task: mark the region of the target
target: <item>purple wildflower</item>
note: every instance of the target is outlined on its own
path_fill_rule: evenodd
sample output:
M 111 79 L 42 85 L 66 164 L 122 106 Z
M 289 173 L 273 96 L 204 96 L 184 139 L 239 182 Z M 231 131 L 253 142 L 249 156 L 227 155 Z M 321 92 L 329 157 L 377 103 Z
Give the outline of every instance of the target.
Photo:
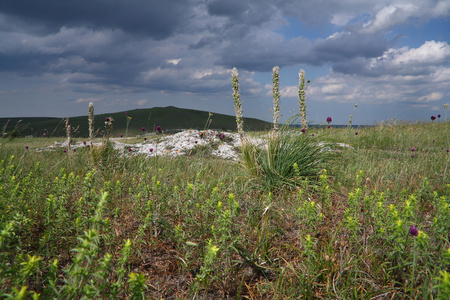
M 199 141 L 195 141 L 195 144 L 199 143 L 197 142 Z
M 225 134 L 222 134 L 221 137 L 221 139 L 225 139 L 226 135 L 225 137 Z
M 152 152 L 153 152 L 153 148 L 150 148 L 149 151 Z
M 304 129 L 303 127 L 301 130 L 302 133 L 305 133 L 306 131 L 305 127 Z
M 411 154 L 411 158 L 414 158 L 416 156 L 413 154 Z
M 67 151 L 65 148 L 63 152 L 66 153 Z
M 43 137 L 46 137 L 46 135 L 47 134 L 43 133 Z
M 441 118 L 441 115 L 439 114 L 436 116 L 439 118 Z
M 127 110 L 126 115 L 128 115 L 129 114 Z
M 409 233 L 414 236 L 418 236 L 419 232 L 417 228 L 413 225 L 410 227 Z
M 109 116 L 108 118 L 107 116 L 105 119 L 105 122 L 109 122 L 110 120 Z
M 74 152 L 76 152 L 76 149 L 73 149 Z
M 156 129 L 157 132 L 161 133 L 162 129 L 161 126 L 157 126 Z
M 328 124 L 332 122 L 332 118 L 331 117 L 327 117 L 327 122 Z
M 355 135 L 358 135 L 358 132 L 355 132 Z
M 120 136 L 121 137 L 123 137 L 122 133 Z
M 29 148 L 28 145 L 27 146 L 26 144 L 25 149 L 29 150 L 27 149 Z
M 145 131 L 145 128 L 143 127 L 140 129 L 143 131 Z
M 86 141 L 83 141 L 83 145 L 86 145 Z
M 133 149 L 129 148 L 128 151 L 131 152 L 132 150 Z
M 417 149 L 414 147 L 413 147 L 409 150 L 413 152 Z
M 145 141 L 148 139 L 145 137 L 144 140 Z
M 431 120 L 434 121 L 436 118 L 436 116 L 431 116 Z

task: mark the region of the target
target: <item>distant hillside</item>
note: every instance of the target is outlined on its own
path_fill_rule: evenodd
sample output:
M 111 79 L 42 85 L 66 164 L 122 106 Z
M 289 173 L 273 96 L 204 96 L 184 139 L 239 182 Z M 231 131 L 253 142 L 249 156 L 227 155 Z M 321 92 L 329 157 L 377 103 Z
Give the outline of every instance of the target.
M 157 126 L 161 126 L 166 132 L 175 129 L 203 129 L 209 116 L 209 112 L 189 109 L 183 109 L 169 106 L 167 107 L 157 107 L 149 109 L 138 109 L 128 111 L 128 116 L 132 118 L 130 121 L 128 129 L 128 136 L 134 136 L 142 133 L 143 126 L 148 131 L 153 132 Z M 0 130 L 2 130 L 9 120 L 6 130 L 9 134 L 18 134 L 21 136 L 40 136 L 44 133 L 48 136 L 65 136 L 65 120 L 62 118 L 42 118 L 0 118 Z M 108 114 L 95 115 L 95 129 L 101 136 L 104 129 L 104 123 L 105 117 L 114 117 L 113 135 L 118 136 L 122 133 L 125 137 L 127 117 L 126 111 Z M 211 117 L 212 121 L 209 128 L 214 129 L 236 131 L 236 125 L 235 116 L 214 113 Z M 88 116 L 71 117 L 69 121 L 72 128 L 77 129 L 73 136 L 84 137 L 88 137 Z M 271 128 L 272 124 L 264 121 L 253 118 L 244 118 L 244 126 L 246 131 L 265 130 Z

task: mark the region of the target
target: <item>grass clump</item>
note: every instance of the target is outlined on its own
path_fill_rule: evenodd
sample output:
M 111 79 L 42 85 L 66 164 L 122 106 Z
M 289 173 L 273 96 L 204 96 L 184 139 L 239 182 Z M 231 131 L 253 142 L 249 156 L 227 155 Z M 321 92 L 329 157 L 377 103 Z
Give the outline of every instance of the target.
M 289 186 L 294 187 L 300 185 L 300 182 L 306 177 L 318 178 L 319 172 L 330 158 L 329 152 L 325 151 L 325 145 L 313 137 L 294 128 L 291 123 L 287 123 L 277 132 L 273 131 L 268 133 L 263 145 L 259 145 L 246 140 L 242 147 L 242 163 L 254 182 L 262 188 L 271 190 L 285 186 Z

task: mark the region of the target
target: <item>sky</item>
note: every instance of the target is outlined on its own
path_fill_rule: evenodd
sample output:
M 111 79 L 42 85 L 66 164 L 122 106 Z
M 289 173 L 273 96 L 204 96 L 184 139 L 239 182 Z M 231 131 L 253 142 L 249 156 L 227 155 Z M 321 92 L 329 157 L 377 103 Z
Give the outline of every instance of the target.
M 272 68 L 280 66 L 281 122 L 298 113 L 298 74 L 302 68 L 311 82 L 307 87 L 306 102 L 308 121 L 315 124 L 325 123 L 327 117 L 332 117 L 332 124 L 346 124 L 353 114 L 353 124 L 368 125 L 388 120 L 429 122 L 432 115 L 445 115 L 444 104 L 450 103 L 450 0 L 152 0 L 75 0 L 53 1 L 18 0 L 0 2 L 0 117 L 69 117 L 87 115 L 89 102 L 93 102 L 96 114 L 108 113 L 155 107 L 174 106 L 234 115 L 231 80 L 231 70 L 236 67 L 239 74 L 240 91 L 244 116 L 272 121 Z

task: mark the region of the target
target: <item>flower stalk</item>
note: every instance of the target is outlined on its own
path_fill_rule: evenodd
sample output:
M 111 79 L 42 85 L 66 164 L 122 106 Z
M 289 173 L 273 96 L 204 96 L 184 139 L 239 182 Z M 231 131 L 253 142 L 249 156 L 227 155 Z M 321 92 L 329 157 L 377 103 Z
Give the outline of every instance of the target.
M 299 86 L 298 93 L 299 101 L 300 115 L 303 129 L 307 129 L 308 127 L 306 112 L 306 91 L 307 85 L 310 81 L 305 82 L 305 72 L 304 70 L 300 70 L 299 75 Z
M 241 140 L 242 143 L 244 139 L 243 119 L 242 104 L 240 97 L 238 72 L 236 68 L 233 68 L 232 73 L 232 79 L 233 97 L 236 116 L 237 129 Z
M 278 132 L 278 126 L 280 114 L 280 107 L 279 102 L 280 102 L 279 81 L 279 72 L 280 68 L 276 65 L 273 69 L 273 128 L 274 132 Z
M 90 142 L 90 146 L 93 147 L 94 126 L 94 106 L 93 102 L 90 102 L 89 105 L 89 115 L 88 119 L 89 123 L 89 132 Z

